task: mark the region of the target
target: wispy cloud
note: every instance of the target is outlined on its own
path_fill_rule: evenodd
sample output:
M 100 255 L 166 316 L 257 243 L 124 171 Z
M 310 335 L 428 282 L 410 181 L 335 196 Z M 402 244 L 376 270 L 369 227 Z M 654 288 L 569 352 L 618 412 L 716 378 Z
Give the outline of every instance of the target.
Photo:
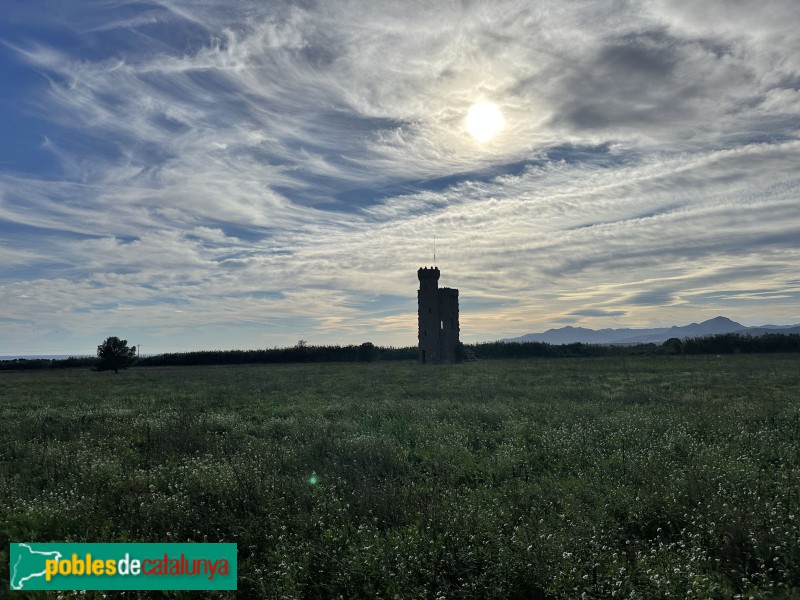
M 32 8 L 14 8 L 19 34 L 6 34 L 4 59 L 40 73 L 43 78 L 14 91 L 19 113 L 47 124 L 23 133 L 40 138 L 40 151 L 58 166 L 33 172 L 0 167 L 0 299 L 3 316 L 14 320 L 1 353 L 44 343 L 29 331 L 70 331 L 67 344 L 82 344 L 118 327 L 144 331 L 151 345 L 217 346 L 220 334 L 198 335 L 198 326 L 231 327 L 226 341 L 243 346 L 293 343 L 298 333 L 313 341 L 415 343 L 415 268 L 431 262 L 433 235 L 444 282 L 461 290 L 465 339 L 493 338 L 581 316 L 590 326 L 625 317 L 634 326 L 695 320 L 730 309 L 739 321 L 798 320 L 792 279 L 799 255 L 800 39 L 797 3 L 581 3 L 476 2 L 439 5 L 348 2 L 314 5 L 162 1 L 58 6 L 42 30 Z M 462 124 L 469 105 L 480 100 L 497 103 L 507 127 L 486 145 L 473 141 Z M 376 311 L 368 299 L 381 293 L 399 300 Z

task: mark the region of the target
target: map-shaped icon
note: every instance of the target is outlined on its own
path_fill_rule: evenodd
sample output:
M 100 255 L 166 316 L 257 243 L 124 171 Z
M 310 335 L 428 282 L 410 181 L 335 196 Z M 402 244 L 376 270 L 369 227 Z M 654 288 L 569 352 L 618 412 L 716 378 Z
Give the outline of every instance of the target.
M 10 582 L 10 586 L 12 590 L 23 590 L 25 584 L 28 580 L 40 577 L 45 577 L 46 571 L 45 565 L 47 560 L 60 560 L 62 556 L 60 552 L 54 551 L 45 552 L 32 549 L 30 545 L 25 543 L 18 543 L 16 548 L 12 547 Z

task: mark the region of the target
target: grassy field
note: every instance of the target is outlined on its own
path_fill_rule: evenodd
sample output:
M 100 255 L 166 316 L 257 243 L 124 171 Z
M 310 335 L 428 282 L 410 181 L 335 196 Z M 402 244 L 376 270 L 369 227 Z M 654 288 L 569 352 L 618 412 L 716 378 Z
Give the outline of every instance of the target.
M 273 366 L 141 368 L 115 374 L 75 370 L 0 373 L 0 580 L 8 590 L 8 541 L 229 541 L 239 543 L 239 593 L 263 598 L 749 598 L 800 598 L 800 356 L 737 356 L 721 357 L 650 357 L 489 361 L 444 367 L 425 367 L 405 362 Z

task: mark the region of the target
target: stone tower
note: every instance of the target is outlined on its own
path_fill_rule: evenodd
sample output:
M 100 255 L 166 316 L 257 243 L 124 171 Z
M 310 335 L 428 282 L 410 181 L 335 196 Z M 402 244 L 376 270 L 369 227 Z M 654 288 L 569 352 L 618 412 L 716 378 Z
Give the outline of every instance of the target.
M 418 269 L 418 277 L 421 284 L 418 293 L 419 361 L 424 364 L 452 363 L 456 361 L 456 354 L 459 343 L 459 322 L 458 289 L 438 288 L 440 272 L 437 267 Z

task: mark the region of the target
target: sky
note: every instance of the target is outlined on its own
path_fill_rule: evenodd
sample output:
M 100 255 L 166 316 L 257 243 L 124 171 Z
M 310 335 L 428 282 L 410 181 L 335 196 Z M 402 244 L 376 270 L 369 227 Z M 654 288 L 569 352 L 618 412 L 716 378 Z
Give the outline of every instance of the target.
M 115 334 L 148 353 L 319 344 L 416 345 L 417 268 L 437 262 L 441 285 L 460 289 L 461 341 L 493 340 L 570 324 L 594 328 L 681 325 L 723 315 L 748 325 L 800 323 L 800 5 L 797 0 L 407 1 L 45 0 L 0 2 L 0 355 L 94 354 L 100 341 Z

